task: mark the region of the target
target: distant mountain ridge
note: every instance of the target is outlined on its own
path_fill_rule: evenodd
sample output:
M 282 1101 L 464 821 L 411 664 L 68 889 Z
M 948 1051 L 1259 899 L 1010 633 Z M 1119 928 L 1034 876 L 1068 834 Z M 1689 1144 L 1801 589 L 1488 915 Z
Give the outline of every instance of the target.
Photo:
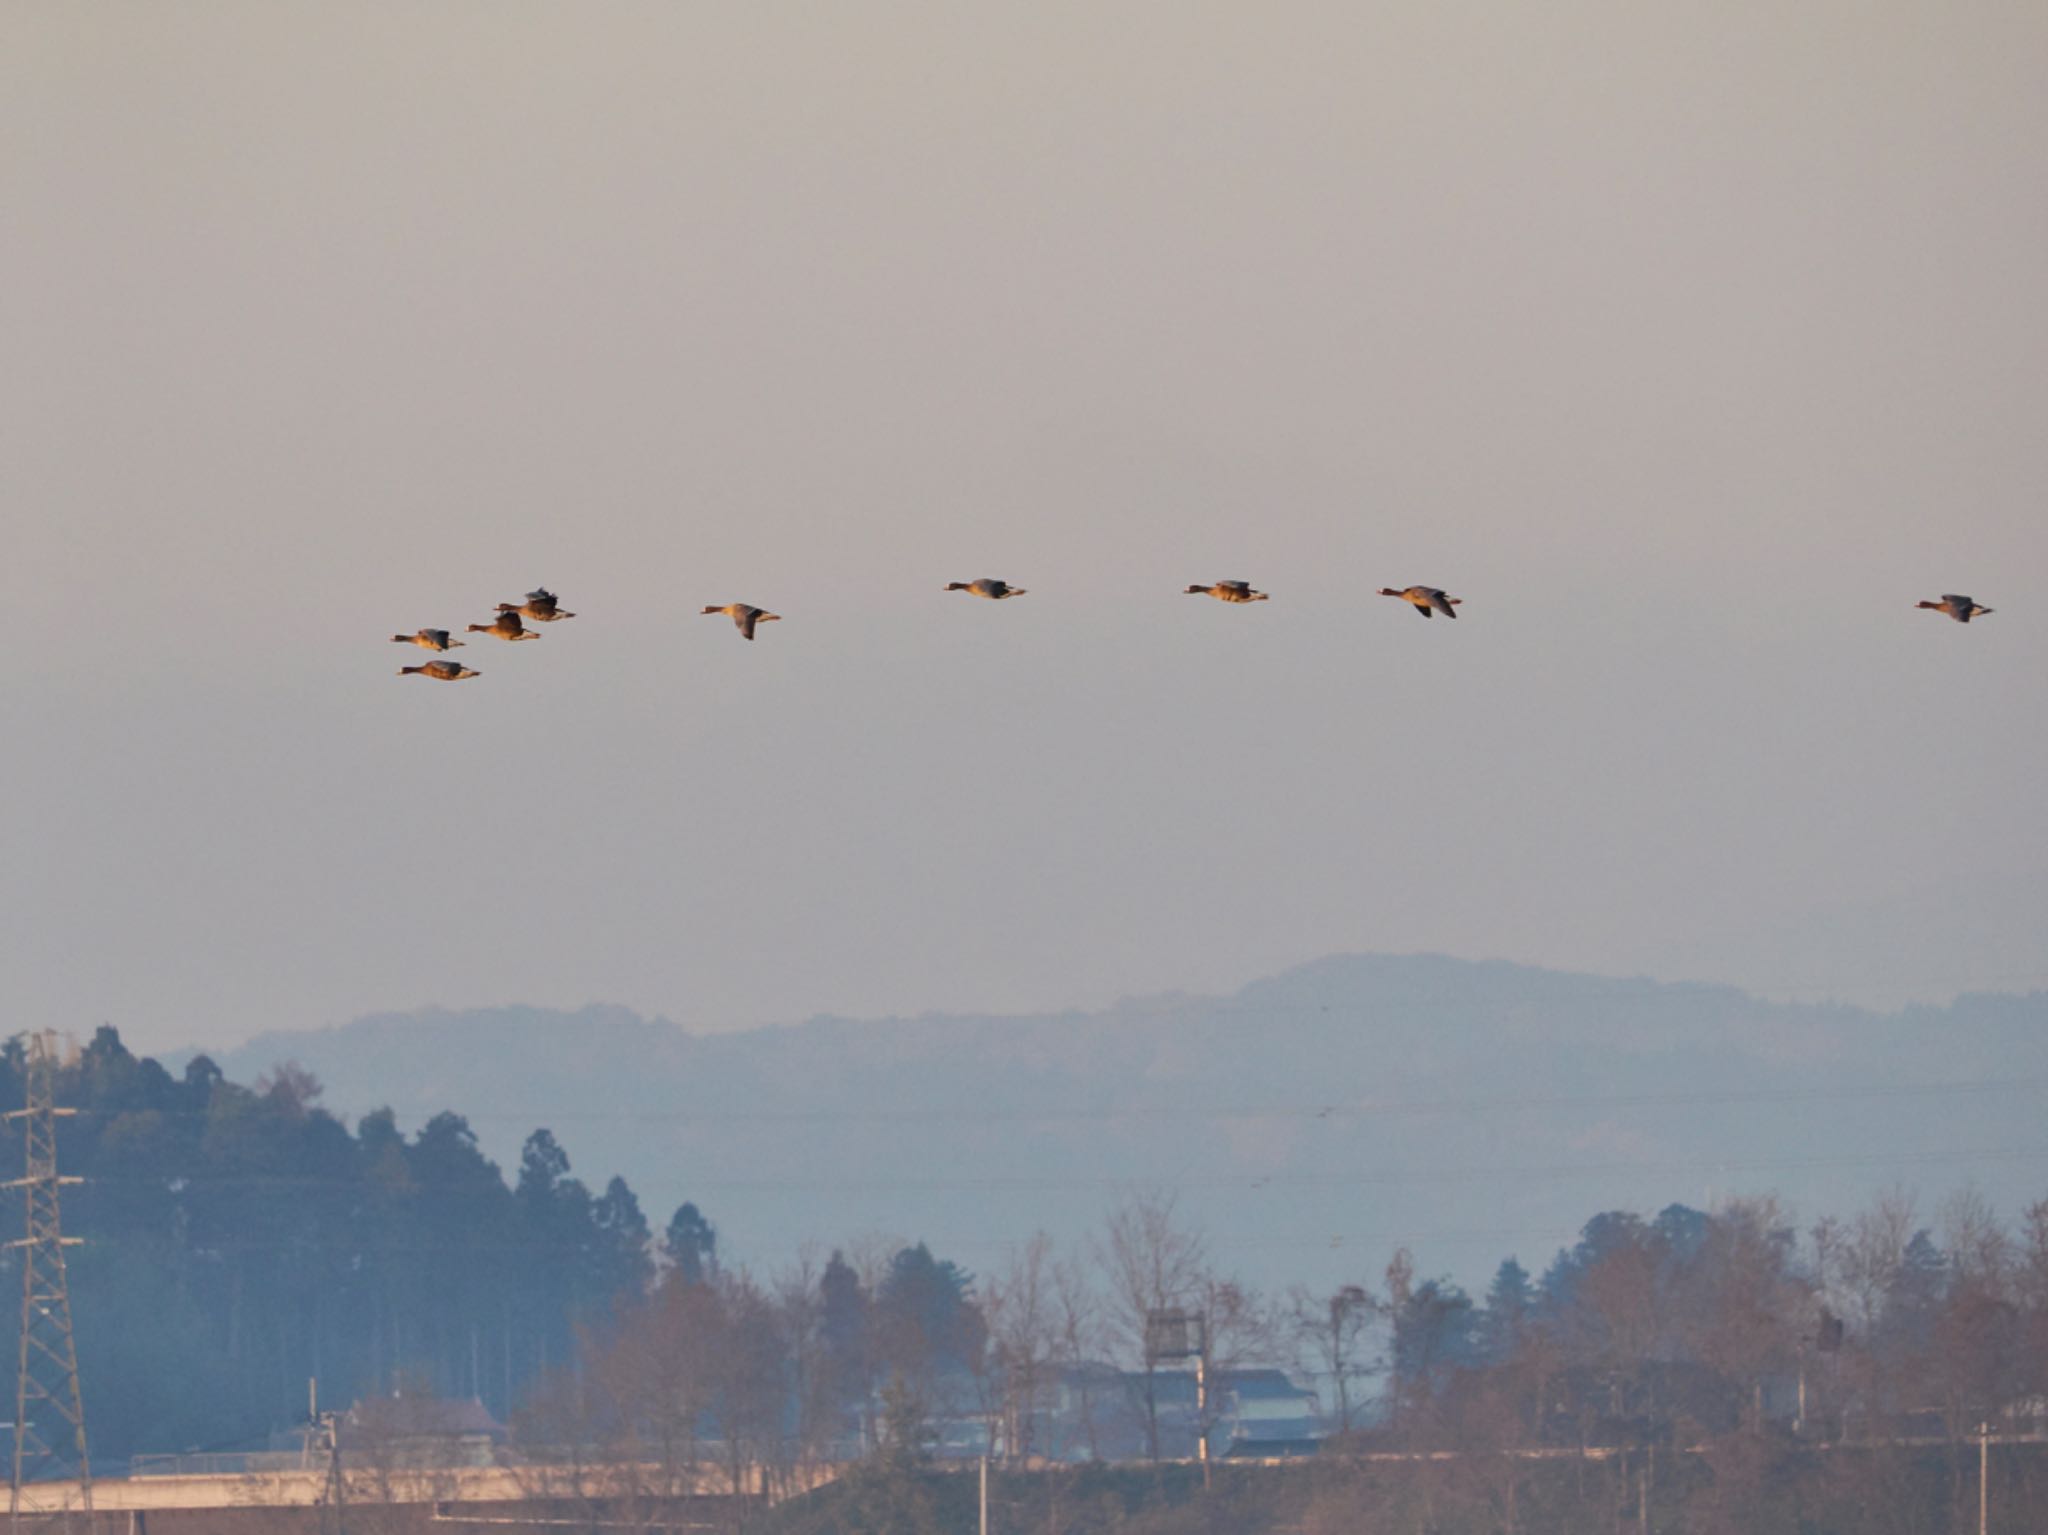
M 466 1115 L 488 1154 L 510 1169 L 531 1129 L 550 1127 L 589 1183 L 625 1175 L 658 1227 L 684 1198 L 706 1210 L 733 1258 L 772 1269 L 808 1240 L 831 1246 L 871 1231 L 923 1239 L 974 1268 L 1041 1226 L 1068 1243 L 1093 1227 L 1122 1184 L 1175 1185 L 1225 1261 L 1258 1283 L 1374 1274 L 1395 1245 L 1412 1246 L 1423 1269 L 1475 1282 L 1510 1251 L 1535 1268 L 1593 1212 L 1776 1190 L 1805 1218 L 1848 1211 L 1897 1181 L 1935 1197 L 1968 1180 L 2008 1211 L 2048 1192 L 2048 1137 L 2037 1128 L 2048 1075 L 2048 995 L 1971 997 L 1894 1014 L 1765 1002 L 1731 988 L 1570 974 L 1499 962 L 1367 954 L 1331 956 L 1248 985 L 1230 997 L 1140 997 L 1091 1014 L 812 1021 L 704 1036 L 604 1004 L 567 1012 L 521 1007 L 376 1015 L 326 1029 L 263 1036 L 214 1057 L 238 1081 L 294 1058 L 325 1083 L 327 1107 L 351 1116 L 388 1104 L 408 1127 L 445 1108 Z

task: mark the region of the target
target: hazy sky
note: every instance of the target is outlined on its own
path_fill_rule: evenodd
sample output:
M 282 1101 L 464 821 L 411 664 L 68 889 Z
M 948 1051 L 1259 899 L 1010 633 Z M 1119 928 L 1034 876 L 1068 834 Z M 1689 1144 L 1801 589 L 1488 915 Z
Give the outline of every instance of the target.
M 1430 950 L 1871 1002 L 2048 983 L 2042 662 L 2048 639 L 2047 6 L 2017 4 L 932 4 L 358 4 L 13 5 L 0 19 L 0 509 L 8 567 L 0 984 L 6 1027 L 116 1025 L 151 1050 L 426 1003 L 618 1001 L 707 1029 L 834 1011 L 1043 1008 L 1171 987 L 1212 990 L 1333 950 Z M 541 582 L 581 616 L 519 647 L 472 636 L 473 683 L 399 681 L 394 631 L 470 623 Z M 1371 594 L 1412 581 L 1466 598 L 1454 625 Z M 752 645 L 698 608 L 737 599 L 785 614 Z M 1273 601 L 1237 609 L 1179 594 L 1220 576 L 1253 579 Z M 1999 610 L 1966 629 L 1912 602 L 1959 589 Z M 985 574 L 1031 589 L 999 606 L 940 591 Z

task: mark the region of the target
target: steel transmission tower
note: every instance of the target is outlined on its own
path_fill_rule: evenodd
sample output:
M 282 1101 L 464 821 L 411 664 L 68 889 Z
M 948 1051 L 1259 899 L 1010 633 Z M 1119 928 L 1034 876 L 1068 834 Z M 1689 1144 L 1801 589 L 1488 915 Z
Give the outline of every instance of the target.
M 10 1503 L 10 1529 L 18 1527 L 23 1483 L 60 1458 L 55 1446 L 68 1437 L 75 1449 L 80 1491 L 80 1511 L 91 1516 L 91 1486 L 86 1437 L 63 1249 L 81 1240 L 61 1235 L 59 1188 L 82 1180 L 57 1174 L 56 1121 L 77 1111 L 54 1106 L 55 1034 L 46 1030 L 26 1035 L 25 1106 L 3 1116 L 24 1126 L 24 1176 L 6 1186 L 20 1190 L 26 1213 L 25 1237 L 5 1244 L 18 1254 L 24 1280 Z

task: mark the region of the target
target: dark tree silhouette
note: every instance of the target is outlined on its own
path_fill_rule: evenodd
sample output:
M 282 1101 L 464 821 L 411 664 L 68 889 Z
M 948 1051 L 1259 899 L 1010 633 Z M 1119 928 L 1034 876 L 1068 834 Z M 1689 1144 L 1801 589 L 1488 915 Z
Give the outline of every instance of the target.
M 717 1274 L 716 1231 L 694 1203 L 686 1202 L 677 1209 L 667 1225 L 663 1241 L 663 1251 L 675 1278 L 685 1285 L 702 1284 Z
M 289 1061 L 266 1071 L 254 1088 L 231 1082 L 203 1055 L 177 1076 L 128 1052 L 115 1029 L 103 1026 L 57 1080 L 58 1102 L 80 1110 L 60 1130 L 62 1168 L 87 1180 L 64 1191 L 66 1231 L 88 1238 L 70 1257 L 73 1303 L 96 1460 L 183 1446 L 257 1444 L 304 1413 L 307 1377 L 317 1377 L 323 1402 L 345 1403 L 408 1379 L 447 1396 L 477 1396 L 502 1418 L 546 1367 L 569 1361 L 578 1322 L 606 1315 L 620 1294 L 637 1295 L 651 1272 L 648 1228 L 631 1189 L 615 1178 L 596 1201 L 569 1174 L 568 1157 L 545 1129 L 528 1139 L 516 1187 L 509 1188 L 460 1114 L 439 1113 L 408 1138 L 388 1109 L 365 1114 L 353 1130 L 319 1105 L 319 1082 Z M 21 1103 L 23 1050 L 15 1040 L 0 1049 L 0 1100 Z M 0 1140 L 4 1177 L 19 1174 L 20 1141 Z

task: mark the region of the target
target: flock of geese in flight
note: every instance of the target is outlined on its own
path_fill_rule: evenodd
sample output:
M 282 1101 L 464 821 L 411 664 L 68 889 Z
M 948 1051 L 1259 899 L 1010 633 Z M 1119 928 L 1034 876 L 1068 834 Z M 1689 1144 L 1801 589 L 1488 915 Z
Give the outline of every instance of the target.
M 526 623 L 547 624 L 577 616 L 560 608 L 557 596 L 543 587 L 527 593 L 523 603 L 498 602 L 496 619 L 488 624 L 469 624 L 466 632 L 483 633 L 511 643 L 543 637 Z M 1418 584 L 1399 589 L 1382 587 L 1377 594 L 1405 600 L 1426 620 L 1436 613 L 1455 620 L 1463 599 L 1449 596 L 1442 589 Z M 780 620 L 780 615 L 744 602 L 704 606 L 702 614 L 729 616 L 745 640 L 753 641 L 758 624 Z M 1240 580 L 1226 580 L 1207 585 L 1188 585 L 1184 594 L 1209 596 L 1225 603 L 1241 604 L 1269 600 L 1269 595 Z M 1961 624 L 1994 611 L 1964 594 L 1944 594 L 1939 601 L 1919 601 L 1915 607 L 1943 612 Z M 999 579 L 984 578 L 969 582 L 950 582 L 945 589 L 989 600 L 1002 600 L 1027 595 L 1026 590 Z M 440 659 L 401 668 L 398 675 L 417 675 L 443 681 L 459 681 L 481 674 L 457 661 Z M 445 629 L 422 628 L 411 634 L 392 635 L 392 641 L 442 653 L 467 644 Z

